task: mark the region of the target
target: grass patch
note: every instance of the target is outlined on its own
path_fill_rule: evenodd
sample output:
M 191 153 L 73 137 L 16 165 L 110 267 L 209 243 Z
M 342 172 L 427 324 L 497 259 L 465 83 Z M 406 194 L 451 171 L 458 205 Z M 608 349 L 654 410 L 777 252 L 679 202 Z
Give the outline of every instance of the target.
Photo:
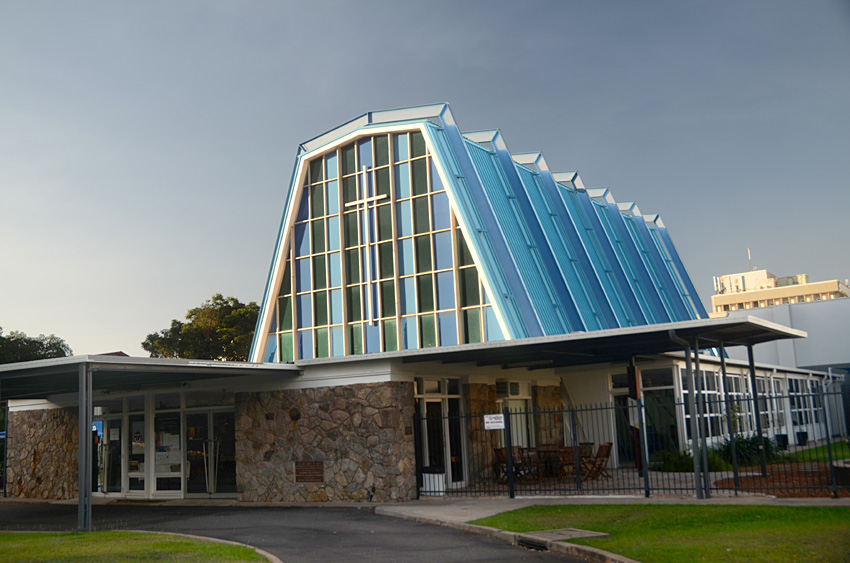
M 780 456 L 777 461 L 781 463 L 806 462 L 816 462 L 829 463 L 829 453 L 826 445 L 822 445 L 815 447 Z M 850 459 L 850 445 L 845 441 L 839 441 L 831 444 L 833 460 L 837 460 Z
M 612 539 L 576 539 L 572 543 L 592 546 L 646 563 L 696 562 L 768 563 L 781 562 L 850 562 L 850 507 L 764 507 L 742 506 L 640 505 L 562 506 L 536 506 L 509 512 L 472 522 L 476 524 L 517 532 L 523 532 L 570 527 L 608 533 Z
M 124 562 L 141 562 L 220 563 L 267 561 L 253 550 L 245 547 L 193 540 L 177 536 L 128 532 L 92 532 L 88 533 L 0 533 L 0 563 L 25 561 L 30 562 L 73 563 Z

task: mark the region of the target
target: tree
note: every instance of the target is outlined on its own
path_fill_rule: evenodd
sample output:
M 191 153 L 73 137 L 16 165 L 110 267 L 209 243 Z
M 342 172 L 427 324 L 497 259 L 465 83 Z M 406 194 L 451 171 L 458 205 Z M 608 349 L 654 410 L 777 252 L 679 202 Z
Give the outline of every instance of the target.
M 8 336 L 4 336 L 0 327 L 0 364 L 64 357 L 72 355 L 72 350 L 63 339 L 52 335 L 46 336 L 42 334 L 36 337 L 29 337 L 25 333 L 17 331 L 11 331 Z
M 244 304 L 234 297 L 224 297 L 220 294 L 216 294 L 201 305 L 188 311 L 185 318 L 187 322 L 172 319 L 170 327 L 147 336 L 141 347 L 153 357 L 247 361 L 260 307 L 254 302 Z

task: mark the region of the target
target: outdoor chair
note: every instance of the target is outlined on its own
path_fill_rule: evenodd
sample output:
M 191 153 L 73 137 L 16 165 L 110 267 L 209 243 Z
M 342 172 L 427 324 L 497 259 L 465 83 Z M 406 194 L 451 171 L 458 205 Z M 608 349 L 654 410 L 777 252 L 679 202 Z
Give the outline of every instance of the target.
M 587 473 L 586 478 L 595 480 L 601 477 L 610 477 L 611 475 L 607 472 L 606 467 L 609 459 L 612 446 L 612 443 L 608 442 L 600 445 L 595 457 L 590 460 L 587 464 L 586 473 Z
M 569 480 L 575 480 L 575 476 L 576 462 L 575 457 L 576 451 L 576 447 L 564 447 L 559 450 L 559 464 L 563 470 L 564 477 Z M 581 472 L 583 477 L 585 476 L 586 472 L 584 468 L 584 464 L 580 463 Z

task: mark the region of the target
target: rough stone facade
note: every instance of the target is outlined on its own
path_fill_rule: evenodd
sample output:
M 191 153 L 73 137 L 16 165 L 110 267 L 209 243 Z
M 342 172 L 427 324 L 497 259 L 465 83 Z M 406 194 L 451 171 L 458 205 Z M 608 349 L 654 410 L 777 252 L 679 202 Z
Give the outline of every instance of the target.
M 556 446 L 560 447 L 564 445 L 563 407 L 561 397 L 560 386 L 533 386 L 532 394 L 533 409 L 536 413 L 534 423 L 538 446 Z
M 499 412 L 496 403 L 497 397 L 495 385 L 481 384 L 465 384 L 464 394 L 466 401 L 466 411 L 469 415 L 467 428 L 469 451 L 472 461 L 470 465 L 474 470 L 470 472 L 470 478 L 473 484 L 480 480 L 487 480 L 493 477 L 492 469 L 495 458 L 494 450 L 499 446 L 499 433 L 495 431 L 488 431 L 484 429 L 483 414 L 493 414 Z
M 242 393 L 236 394 L 237 499 L 244 501 L 398 501 L 416 499 L 415 447 L 413 429 L 413 384 L 405 381 L 309 389 Z M 317 467 L 321 481 L 316 478 Z
M 65 500 L 77 497 L 78 465 L 78 429 L 76 408 L 20 411 L 9 412 L 7 452 L 7 495 L 14 497 Z

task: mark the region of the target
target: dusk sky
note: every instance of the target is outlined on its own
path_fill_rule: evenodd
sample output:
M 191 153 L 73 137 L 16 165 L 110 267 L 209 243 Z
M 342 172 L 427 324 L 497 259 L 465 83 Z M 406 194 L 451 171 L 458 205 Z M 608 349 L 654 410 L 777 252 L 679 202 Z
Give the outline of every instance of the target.
M 511 152 L 542 151 L 552 171 L 578 170 L 587 187 L 608 186 L 618 201 L 635 201 L 643 213 L 660 213 L 705 304 L 711 299 L 712 276 L 748 270 L 747 247 L 752 250 L 752 265 L 782 275 L 808 273 L 812 281 L 850 277 L 847 218 L 850 207 L 850 1 L 503 1 L 115 2 L 0 0 L 0 328 L 61 336 L 78 355 L 122 351 L 142 357 L 141 341 L 217 293 L 257 302 L 261 301 L 298 144 L 368 111 L 448 101 L 462 131 L 499 128 Z

